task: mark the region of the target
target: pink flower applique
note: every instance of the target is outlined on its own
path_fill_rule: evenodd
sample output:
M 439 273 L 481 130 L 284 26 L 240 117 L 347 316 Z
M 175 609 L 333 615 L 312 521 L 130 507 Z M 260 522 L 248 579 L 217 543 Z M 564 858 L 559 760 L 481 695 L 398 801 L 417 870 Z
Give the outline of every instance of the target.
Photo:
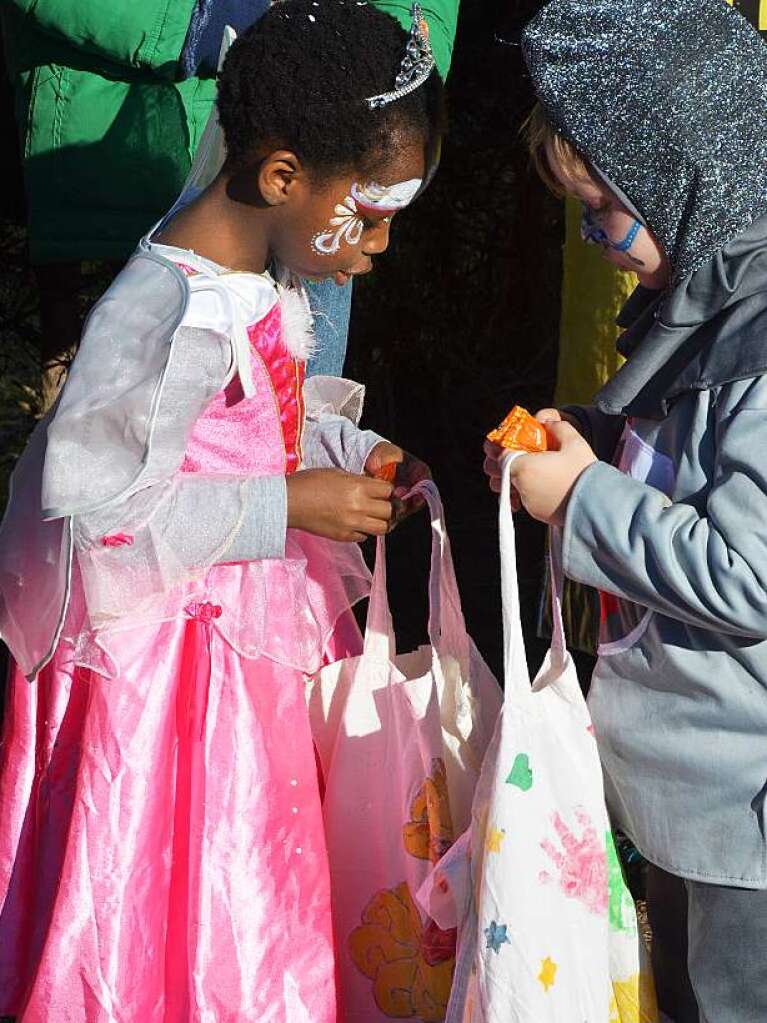
M 134 542 L 133 535 L 121 532 L 107 535 L 102 537 L 102 545 L 111 548 L 116 548 L 126 546 L 132 546 Z
M 539 844 L 558 871 L 558 878 L 553 877 L 545 871 L 540 872 L 539 880 L 544 883 L 558 881 L 559 887 L 566 896 L 577 899 L 591 912 L 598 915 L 607 914 L 609 893 L 607 856 L 604 842 L 595 829 L 589 817 L 581 808 L 575 811 L 576 819 L 582 830 L 580 838 L 567 826 L 558 813 L 553 814 L 552 823 L 561 844 L 560 851 L 548 837 Z
M 222 609 L 221 605 L 215 604 L 209 602 L 193 602 L 185 607 L 186 614 L 191 618 L 205 623 L 209 623 L 214 619 L 220 618 L 222 614 Z

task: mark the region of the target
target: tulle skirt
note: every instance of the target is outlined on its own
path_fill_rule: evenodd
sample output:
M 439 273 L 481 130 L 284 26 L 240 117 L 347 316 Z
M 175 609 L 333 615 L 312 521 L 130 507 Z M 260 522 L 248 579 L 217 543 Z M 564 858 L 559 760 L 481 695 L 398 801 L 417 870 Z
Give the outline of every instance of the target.
M 63 639 L 52 662 L 31 685 L 17 669 L 11 672 L 0 755 L 0 1012 L 33 1023 L 335 1023 L 337 1012 L 329 880 L 316 763 L 305 703 L 305 675 L 265 657 L 245 660 L 207 620 L 180 619 L 124 632 L 118 637 L 120 674 L 110 679 L 76 664 L 72 643 Z M 359 651 L 359 635 L 349 612 L 339 620 L 327 652 L 332 660 Z

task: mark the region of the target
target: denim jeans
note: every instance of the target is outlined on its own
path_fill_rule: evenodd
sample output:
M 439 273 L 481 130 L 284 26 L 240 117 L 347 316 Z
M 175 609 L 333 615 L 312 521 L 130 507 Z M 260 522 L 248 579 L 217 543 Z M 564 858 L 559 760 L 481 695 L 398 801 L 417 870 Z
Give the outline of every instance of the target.
M 309 361 L 307 374 L 342 376 L 347 346 L 352 292 L 352 281 L 342 287 L 338 287 L 331 278 L 320 281 L 307 281 L 307 289 L 310 306 L 314 315 L 314 326 L 317 345 L 317 354 Z

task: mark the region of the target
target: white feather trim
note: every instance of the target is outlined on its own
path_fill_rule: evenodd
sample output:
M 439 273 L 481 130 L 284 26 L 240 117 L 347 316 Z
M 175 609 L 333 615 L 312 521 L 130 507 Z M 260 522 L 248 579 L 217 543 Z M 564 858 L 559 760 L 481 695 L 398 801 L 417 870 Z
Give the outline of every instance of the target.
M 281 309 L 283 339 L 286 347 L 292 356 L 306 362 L 316 351 L 316 342 L 313 325 L 313 319 L 305 289 L 301 286 L 278 284 L 278 292 Z

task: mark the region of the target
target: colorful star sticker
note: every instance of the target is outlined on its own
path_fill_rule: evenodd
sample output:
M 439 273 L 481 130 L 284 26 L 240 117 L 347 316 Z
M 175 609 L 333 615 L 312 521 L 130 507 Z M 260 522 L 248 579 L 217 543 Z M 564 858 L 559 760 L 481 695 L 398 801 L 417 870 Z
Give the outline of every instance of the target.
M 486 947 L 498 954 L 502 944 L 506 943 L 511 944 L 507 934 L 507 926 L 500 924 L 493 920 L 488 928 L 484 931 L 487 941 Z
M 541 970 L 537 978 L 543 986 L 547 993 L 549 989 L 555 982 L 555 978 L 558 967 L 548 956 L 541 962 Z
M 488 852 L 493 852 L 500 853 L 501 849 L 501 844 L 505 836 L 505 831 L 499 830 L 493 826 L 491 826 L 488 832 L 486 840 L 486 848 Z

